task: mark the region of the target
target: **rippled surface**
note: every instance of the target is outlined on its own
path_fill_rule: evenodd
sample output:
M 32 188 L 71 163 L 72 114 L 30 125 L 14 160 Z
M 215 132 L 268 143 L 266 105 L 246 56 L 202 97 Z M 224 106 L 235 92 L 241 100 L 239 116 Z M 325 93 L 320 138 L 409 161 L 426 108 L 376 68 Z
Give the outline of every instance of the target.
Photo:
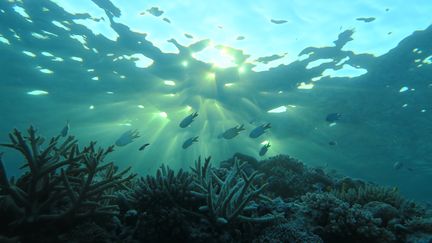
M 128 5 L 118 1 L 89 1 L 0 1 L 1 120 L 0 134 L 4 141 L 12 127 L 24 128 L 33 123 L 46 135 L 58 135 L 66 121 L 70 121 L 70 132 L 83 140 L 96 140 L 103 145 L 113 144 L 125 132 L 136 129 L 141 136 L 126 146 L 119 147 L 114 159 L 122 165 L 131 165 L 142 173 L 152 172 L 163 162 L 175 167 L 186 167 L 199 156 L 211 155 L 218 161 L 240 152 L 258 157 L 263 144 L 271 143 L 265 157 L 284 153 L 298 158 L 309 164 L 338 170 L 352 176 L 401 187 L 402 193 L 425 200 L 431 189 L 423 186 L 431 180 L 431 137 L 432 58 L 430 4 L 419 0 L 416 5 L 405 6 L 402 1 L 389 1 L 371 5 L 358 2 L 344 3 L 340 0 L 333 5 L 309 4 L 304 1 L 295 1 L 288 5 L 269 5 L 263 1 L 252 4 L 224 2 L 210 5 L 194 1 L 167 1 Z M 223 139 L 219 135 L 228 129 L 243 124 L 245 129 L 232 139 Z M 247 136 L 255 127 L 271 122 L 271 129 L 254 139 Z M 187 128 L 179 128 L 179 123 L 194 111 L 199 114 Z M 339 112 L 342 116 L 334 123 L 326 122 L 326 115 Z M 195 136 L 200 138 L 183 150 L 184 141 Z M 138 151 L 145 143 L 151 143 L 145 150 Z M 402 169 L 395 169 L 395 163 L 403 163 Z M 7 165 L 15 170 L 19 165 Z

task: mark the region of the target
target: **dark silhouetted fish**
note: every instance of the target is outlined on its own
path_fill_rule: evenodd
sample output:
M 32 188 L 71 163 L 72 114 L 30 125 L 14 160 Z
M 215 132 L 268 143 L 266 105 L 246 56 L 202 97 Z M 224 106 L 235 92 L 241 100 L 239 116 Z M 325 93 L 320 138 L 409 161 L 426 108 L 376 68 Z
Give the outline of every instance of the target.
M 396 170 L 401 170 L 399 169 L 403 168 L 404 164 L 401 162 L 396 162 L 393 164 L 393 168 Z
M 271 19 L 271 22 L 275 24 L 283 24 L 288 22 L 289 21 L 283 20 L 279 20 Z
M 196 137 L 192 137 L 188 139 L 183 143 L 182 148 L 185 149 L 186 149 L 191 146 L 194 142 L 198 142 L 198 138 L 199 138 L 197 135 Z
M 257 127 L 250 132 L 249 137 L 254 138 L 256 138 L 260 136 L 265 133 L 266 130 L 270 128 L 271 128 L 271 124 L 269 123 L 265 124 L 264 124 Z
M 260 157 L 261 156 L 264 156 L 267 152 L 269 147 L 271 146 L 270 143 L 266 143 L 268 144 L 264 144 L 261 148 L 259 152 Z
M 141 151 L 145 149 L 148 145 L 149 145 L 151 144 L 147 143 L 143 145 L 139 148 L 139 151 Z
M 115 145 L 121 147 L 126 145 L 132 142 L 133 142 L 133 140 L 139 137 L 140 137 L 138 130 L 132 130 L 132 129 L 125 132 L 116 140 Z
M 360 18 L 356 18 L 356 20 L 366 22 L 364 23 L 368 23 L 371 22 L 375 20 L 375 17 L 358 17 Z
M 338 145 L 337 144 L 337 142 L 335 141 L 329 141 L 328 144 L 332 146 Z
M 191 124 L 194 120 L 194 118 L 198 116 L 198 113 L 196 112 L 193 113 L 184 118 L 179 125 L 181 128 L 185 128 Z
M 245 130 L 243 123 L 242 125 L 233 127 L 228 129 L 223 133 L 219 136 L 222 138 L 224 138 L 228 140 L 233 138 L 237 136 L 240 132 L 241 131 Z
M 341 113 L 331 113 L 326 116 L 326 121 L 330 123 L 334 123 L 339 120 L 340 120 L 340 119 L 342 115 Z

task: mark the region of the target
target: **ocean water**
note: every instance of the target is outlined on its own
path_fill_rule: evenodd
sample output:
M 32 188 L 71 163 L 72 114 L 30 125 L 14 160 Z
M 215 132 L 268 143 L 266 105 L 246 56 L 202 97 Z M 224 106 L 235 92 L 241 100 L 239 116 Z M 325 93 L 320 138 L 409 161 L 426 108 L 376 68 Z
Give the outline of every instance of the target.
M 14 128 L 23 130 L 33 124 L 44 137 L 57 136 L 69 122 L 69 133 L 77 137 L 81 144 L 96 140 L 102 147 L 114 144 L 125 132 L 136 129 L 140 136 L 124 146 L 116 146 L 116 152 L 109 158 L 121 167 L 132 166 L 133 170 L 143 175 L 154 172 L 163 162 L 174 168 L 187 168 L 200 156 L 211 156 L 215 162 L 229 158 L 237 152 L 264 159 L 279 154 L 287 154 L 305 163 L 384 185 L 397 186 L 406 197 L 428 202 L 432 201 L 432 158 L 432 17 L 432 4 L 425 0 L 409 4 L 404 1 L 312 1 L 290 1 L 286 3 L 263 1 L 122 1 L 95 0 L 91 1 L 1 0 L 0 8 L 0 142 L 8 142 L 8 133 Z M 8 174 L 20 174 L 21 157 L 17 153 L 1 148 Z M 223 132 L 243 124 L 245 129 L 231 139 L 220 138 Z M 257 126 L 271 123 L 271 128 L 256 139 L 248 136 Z M 194 112 L 199 115 L 185 128 L 178 126 L 183 119 Z M 198 136 L 198 141 L 185 149 L 182 145 L 186 140 Z M 265 155 L 260 156 L 260 150 L 267 142 L 271 145 Z M 338 113 L 334 122 L 326 116 Z

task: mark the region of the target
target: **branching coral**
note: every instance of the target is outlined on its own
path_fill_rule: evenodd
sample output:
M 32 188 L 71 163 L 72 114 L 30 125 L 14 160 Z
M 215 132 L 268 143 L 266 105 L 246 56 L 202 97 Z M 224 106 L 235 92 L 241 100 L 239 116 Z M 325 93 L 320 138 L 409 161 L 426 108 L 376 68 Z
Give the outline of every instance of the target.
M 16 218 L 13 222 L 9 222 L 10 226 L 20 227 L 28 224 L 43 223 L 68 222 L 82 218 L 103 215 L 111 215 L 116 214 L 117 206 L 112 204 L 113 197 L 111 189 L 120 188 L 136 175 L 129 173 L 130 167 L 119 173 L 113 163 L 104 163 L 105 156 L 113 151 L 113 145 L 105 149 L 95 148 L 96 142 L 92 142 L 80 151 L 77 141 L 72 135 L 60 142 L 60 136 L 52 137 L 44 147 L 44 139 L 36 134 L 36 130 L 31 126 L 28 130 L 28 136 L 24 136 L 16 128 L 9 135 L 10 143 L 0 145 L 14 149 L 21 153 L 25 159 L 25 163 L 21 168 L 29 170 L 15 182 L 8 179 L 3 164 L 0 158 L 0 183 L 1 193 L 11 208 L 15 209 Z
M 268 184 L 264 184 L 258 187 L 253 184 L 256 178 L 262 175 L 255 171 L 248 176 L 243 170 L 245 163 L 241 163 L 236 159 L 233 167 L 222 180 L 212 169 L 209 156 L 202 166 L 200 158 L 195 164 L 195 168 L 192 168 L 194 176 L 194 184 L 197 188 L 191 193 L 199 198 L 205 199 L 206 204 L 199 208 L 200 212 L 205 212 L 211 223 L 226 224 L 236 220 L 252 222 L 266 222 L 274 220 L 278 217 L 274 215 L 267 216 L 251 217 L 243 214 L 247 211 L 253 199 L 260 198 L 261 192 Z
M 172 206 L 176 204 L 182 204 L 189 197 L 193 179 L 191 175 L 181 169 L 176 173 L 171 169 L 168 166 L 162 165 L 158 170 L 155 177 L 148 175 L 140 180 L 138 187 L 135 191 L 132 196 L 139 208 L 144 207 L 148 207 L 150 203 L 156 203 L 160 205 L 162 203 L 168 204 L 164 206 Z

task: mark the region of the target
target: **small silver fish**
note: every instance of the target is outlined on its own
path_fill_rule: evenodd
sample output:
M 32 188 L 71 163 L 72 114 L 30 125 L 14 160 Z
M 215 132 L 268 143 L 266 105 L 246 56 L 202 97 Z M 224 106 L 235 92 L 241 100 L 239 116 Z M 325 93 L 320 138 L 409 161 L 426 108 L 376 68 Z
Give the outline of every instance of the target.
M 61 131 L 61 133 L 60 133 L 62 137 L 66 137 L 67 136 L 70 129 L 70 124 L 68 119 L 66 124 Z

